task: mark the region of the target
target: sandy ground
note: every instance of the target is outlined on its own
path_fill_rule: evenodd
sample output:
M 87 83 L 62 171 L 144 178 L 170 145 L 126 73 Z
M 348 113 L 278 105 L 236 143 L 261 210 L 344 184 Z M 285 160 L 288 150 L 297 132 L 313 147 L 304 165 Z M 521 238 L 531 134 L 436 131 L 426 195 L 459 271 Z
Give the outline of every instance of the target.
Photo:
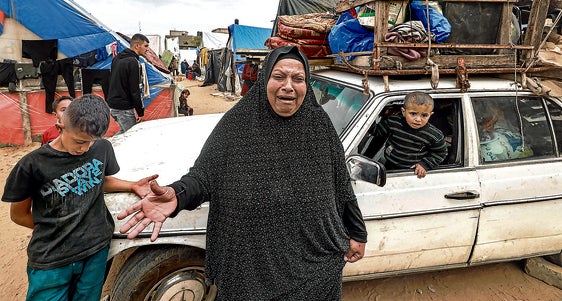
M 343 299 L 351 301 L 360 300 L 376 301 L 393 300 L 424 300 L 443 301 L 447 300 L 494 301 L 515 301 L 524 300 L 549 301 L 562 300 L 562 291 L 524 273 L 521 262 L 511 262 L 467 268 L 417 274 L 344 284 Z M 2 247 L 0 251 L 0 301 L 24 300 L 27 289 L 27 280 L 25 270 L 27 258 L 26 249 L 31 234 L 30 230 L 16 225 L 9 219 L 9 204 L 0 202 L 0 218 Z M 182 81 L 181 85 L 190 89 L 191 95 L 187 101 L 194 109 L 195 114 L 201 114 L 225 112 L 235 104 L 236 100 L 226 97 L 216 90 L 216 86 L 200 87 L 201 81 Z M 16 162 L 25 154 L 40 145 L 36 143 L 29 146 L 0 148 L 0 195 L 3 191 L 6 177 Z M 104 291 L 108 293 L 110 289 L 107 284 Z

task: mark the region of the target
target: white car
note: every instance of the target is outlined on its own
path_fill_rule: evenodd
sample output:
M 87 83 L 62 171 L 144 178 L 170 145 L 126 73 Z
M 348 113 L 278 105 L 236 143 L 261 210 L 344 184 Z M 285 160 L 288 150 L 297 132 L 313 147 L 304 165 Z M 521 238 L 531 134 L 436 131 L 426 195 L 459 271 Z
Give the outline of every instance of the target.
M 428 78 L 402 80 L 393 78 L 386 84 L 379 78 L 370 78 L 367 88 L 362 83 L 363 76 L 331 70 L 313 72 L 313 86 L 318 100 L 330 116 L 343 144 L 353 185 L 369 234 L 364 258 L 357 263 L 347 264 L 344 270 L 344 281 L 363 280 L 414 272 L 452 268 L 552 254 L 560 254 L 562 247 L 562 156 L 562 102 L 558 99 L 534 95 L 512 81 L 494 78 L 470 78 L 470 87 L 466 93 L 455 87 L 455 78 L 441 78 L 437 89 L 432 89 Z M 114 284 L 111 300 L 168 300 L 189 291 L 194 300 L 214 300 L 216 288 L 205 285 L 204 256 L 208 203 L 193 211 L 183 211 L 175 218 L 166 220 L 156 243 L 149 242 L 151 229 L 147 229 L 137 239 L 129 240 L 117 231 L 124 221 L 116 221 L 116 230 L 110 251 L 110 258 L 129 250 L 134 250 L 121 269 Z M 158 120 L 138 124 L 123 135 L 111 138 L 122 170 L 116 175 L 128 180 L 158 172 L 160 184 L 168 184 L 180 178 L 193 163 L 207 137 L 222 114 Z M 447 138 L 449 154 L 444 162 L 420 180 L 411 170 L 385 170 L 381 161 L 384 142 L 372 139 L 369 132 L 382 118 L 400 108 L 405 95 L 412 91 L 425 91 L 435 99 L 435 112 L 430 121 L 444 132 Z M 138 199 L 133 194 L 107 194 L 106 201 L 113 216 Z

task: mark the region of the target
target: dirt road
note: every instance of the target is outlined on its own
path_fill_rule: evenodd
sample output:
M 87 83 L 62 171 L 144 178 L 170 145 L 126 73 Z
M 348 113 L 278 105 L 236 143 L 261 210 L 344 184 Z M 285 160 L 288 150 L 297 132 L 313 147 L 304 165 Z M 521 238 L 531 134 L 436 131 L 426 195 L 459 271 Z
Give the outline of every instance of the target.
M 512 262 L 475 267 L 403 276 L 367 281 L 348 283 L 344 285 L 343 299 L 348 301 L 363 300 L 373 301 L 396 300 L 443 301 L 448 300 L 493 301 L 517 301 L 522 300 L 545 301 L 562 301 L 562 291 L 546 284 L 524 273 L 520 262 Z M 30 230 L 15 225 L 9 218 L 9 204 L 0 203 L 0 218 L 2 247 L 0 251 L 0 301 L 24 300 L 27 287 L 27 280 L 25 272 L 26 260 L 26 248 L 31 234 Z M 198 87 L 200 82 L 193 81 L 185 82 L 181 85 L 190 89 L 191 95 L 187 102 L 194 107 L 195 114 L 225 112 L 237 102 L 226 98 L 213 87 Z M 25 154 L 40 145 L 36 143 L 30 146 L 20 147 L 0 148 L 0 193 L 3 193 L 5 179 L 15 163 Z M 105 292 L 110 291 L 107 286 Z

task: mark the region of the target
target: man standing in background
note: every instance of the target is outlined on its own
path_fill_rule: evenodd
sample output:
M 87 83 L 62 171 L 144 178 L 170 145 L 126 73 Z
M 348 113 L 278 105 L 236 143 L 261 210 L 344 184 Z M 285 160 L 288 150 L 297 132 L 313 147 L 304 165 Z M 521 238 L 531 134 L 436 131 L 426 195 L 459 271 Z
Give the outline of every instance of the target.
M 144 56 L 149 47 L 149 41 L 147 37 L 138 33 L 132 36 L 129 48 L 118 54 L 113 60 L 111 67 L 111 73 L 108 96 L 106 97 L 112 116 L 121 128 L 117 134 L 123 133 L 137 123 L 142 121 L 144 116 L 144 105 L 142 99 L 143 72 L 139 60 L 139 56 Z

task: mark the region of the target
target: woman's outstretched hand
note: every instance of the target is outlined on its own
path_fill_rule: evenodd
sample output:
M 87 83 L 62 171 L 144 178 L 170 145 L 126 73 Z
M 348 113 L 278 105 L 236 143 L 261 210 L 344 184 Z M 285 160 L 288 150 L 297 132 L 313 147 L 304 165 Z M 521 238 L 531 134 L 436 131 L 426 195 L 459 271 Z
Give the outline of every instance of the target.
M 117 218 L 120 220 L 130 216 L 129 220 L 120 228 L 120 233 L 124 234 L 133 229 L 127 236 L 130 239 L 134 238 L 153 222 L 154 226 L 151 237 L 151 241 L 156 241 L 164 221 L 173 213 L 177 206 L 177 200 L 175 192 L 173 188 L 166 186 L 161 186 L 154 180 L 150 180 L 149 185 L 151 191 L 143 198 L 118 214 Z

